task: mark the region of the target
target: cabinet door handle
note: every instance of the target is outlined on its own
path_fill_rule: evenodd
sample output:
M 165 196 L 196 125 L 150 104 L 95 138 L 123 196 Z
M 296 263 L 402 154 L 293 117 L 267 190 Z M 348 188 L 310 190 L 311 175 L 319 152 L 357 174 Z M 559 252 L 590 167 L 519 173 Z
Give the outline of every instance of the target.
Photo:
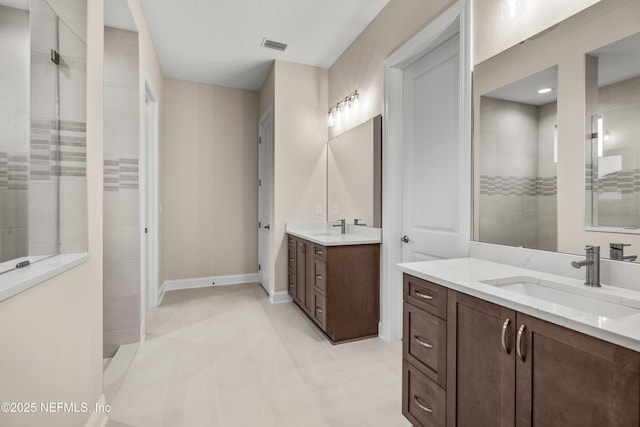
M 520 327 L 518 331 L 517 338 L 517 354 L 520 360 L 523 362 L 525 361 L 525 355 L 523 354 L 522 347 L 522 337 L 526 327 L 524 323 L 523 323 Z
M 321 275 L 316 275 L 316 279 L 323 279 L 323 276 Z
M 422 405 L 419 401 L 417 396 L 415 394 L 414 396 L 414 402 L 423 410 L 428 413 L 432 413 L 433 411 L 432 409 L 426 406 Z
M 422 346 L 429 349 L 433 348 L 433 345 L 420 339 L 419 336 L 415 335 L 414 338 L 417 343 Z
M 507 331 L 509 327 L 510 321 L 508 317 L 504 322 L 502 328 L 502 332 L 501 341 L 502 347 L 506 354 L 510 354 L 510 347 L 507 346 L 506 337 Z
M 420 292 L 416 290 L 415 293 L 415 295 L 423 299 L 429 300 L 433 300 L 433 296 L 427 295 Z
M 318 250 L 317 249 L 316 254 L 321 255 L 323 254 L 323 251 L 322 250 Z
M 294 258 L 289 258 L 289 261 L 292 262 L 294 261 Z
M 323 313 L 323 309 L 319 308 L 320 307 L 316 307 L 316 311 L 320 313 Z

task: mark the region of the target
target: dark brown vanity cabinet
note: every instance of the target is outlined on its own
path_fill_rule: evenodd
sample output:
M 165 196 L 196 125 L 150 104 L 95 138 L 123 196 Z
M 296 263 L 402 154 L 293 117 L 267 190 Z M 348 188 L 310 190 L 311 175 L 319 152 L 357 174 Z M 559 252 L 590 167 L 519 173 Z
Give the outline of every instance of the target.
M 288 235 L 289 261 L 289 293 L 294 301 L 318 326 L 334 343 L 376 336 L 378 332 L 379 310 L 379 244 L 368 244 L 333 246 L 323 246 L 292 235 Z
M 427 334 L 415 333 L 421 327 L 433 327 L 433 320 L 411 315 L 415 309 L 407 301 L 407 288 L 419 280 L 405 274 L 405 296 L 403 412 L 415 426 L 480 427 L 628 427 L 640 426 L 640 354 L 636 352 L 465 294 L 439 287 L 438 293 L 446 292 L 446 383 L 444 388 L 431 367 L 412 360 L 410 341 Z M 431 414 L 441 413 L 441 394 L 446 387 L 446 422 L 429 418 Z M 438 392 L 429 392 L 435 382 L 440 388 Z M 420 379 L 429 386 L 420 388 Z M 419 356 L 423 360 L 430 360 L 425 356 Z M 432 287 L 437 285 L 423 281 Z

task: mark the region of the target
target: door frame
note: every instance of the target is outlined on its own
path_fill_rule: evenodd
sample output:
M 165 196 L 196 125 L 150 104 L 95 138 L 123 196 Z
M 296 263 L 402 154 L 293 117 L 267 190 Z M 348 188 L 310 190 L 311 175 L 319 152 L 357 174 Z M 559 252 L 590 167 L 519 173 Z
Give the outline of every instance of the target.
M 273 149 L 274 143 L 273 138 L 274 134 L 273 130 L 273 105 L 271 104 L 265 111 L 260 118 L 258 124 L 258 138 L 261 138 L 263 125 L 267 120 L 271 121 L 270 129 L 271 133 L 269 141 L 270 145 L 268 152 L 268 159 L 262 158 L 262 148 L 258 146 L 258 176 L 261 177 L 261 172 L 266 165 L 269 178 L 268 183 L 268 196 L 269 200 L 268 207 L 268 216 L 271 223 L 273 216 Z M 261 285 L 270 297 L 275 293 L 271 290 L 274 286 L 273 281 L 274 276 L 273 271 L 274 264 L 272 261 L 272 243 L 271 239 L 272 235 L 270 229 L 268 230 L 269 240 L 267 247 L 268 267 L 269 268 L 268 277 L 269 282 L 266 287 L 261 280 L 262 275 L 259 268 L 258 277 Z M 258 263 L 263 265 L 261 257 L 262 243 L 261 245 L 262 234 L 260 228 L 258 228 Z M 261 182 L 258 189 L 258 223 L 260 222 L 262 201 L 262 193 L 260 188 Z
M 158 185 L 158 98 L 148 75 L 144 71 L 144 89 L 142 95 L 142 134 L 140 148 L 139 180 L 140 186 L 140 248 L 141 260 L 140 264 L 141 292 L 141 333 L 143 342 L 144 334 L 145 316 L 147 309 L 158 307 L 158 257 L 159 227 L 158 208 L 159 204 Z M 147 97 L 150 101 L 150 113 L 147 112 L 146 101 Z M 144 231 L 145 227 L 149 230 L 146 236 Z
M 464 232 L 469 240 L 471 236 L 471 107 L 471 72 L 472 68 L 470 34 L 471 11 L 470 0 L 459 0 L 385 60 L 384 68 L 383 160 L 382 164 L 383 186 L 383 232 L 380 305 L 380 321 L 379 334 L 382 339 L 389 341 L 396 341 L 402 339 L 402 274 L 396 269 L 396 264 L 402 262 L 402 244 L 400 240 L 403 232 L 402 192 L 397 190 L 403 186 L 403 88 L 404 70 L 456 32 L 460 33 L 460 55 L 459 132 L 461 148 L 460 161 L 469 164 L 468 168 L 461 168 L 460 180 L 463 190 L 459 196 L 461 220 L 468 223 L 469 227 Z M 450 31 L 457 19 L 457 31 Z

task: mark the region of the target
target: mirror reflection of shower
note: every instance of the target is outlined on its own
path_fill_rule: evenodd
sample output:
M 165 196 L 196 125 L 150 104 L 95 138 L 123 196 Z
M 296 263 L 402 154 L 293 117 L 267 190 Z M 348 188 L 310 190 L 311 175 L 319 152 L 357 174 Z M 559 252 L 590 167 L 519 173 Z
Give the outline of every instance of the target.
M 607 45 L 586 55 L 587 122 L 590 126 L 590 134 L 586 146 L 586 174 L 587 226 L 629 229 L 640 229 L 640 59 L 640 33 Z
M 483 242 L 553 251 L 557 250 L 557 168 L 558 138 L 557 115 L 557 67 L 552 67 L 485 94 L 480 98 L 480 149 L 479 239 Z

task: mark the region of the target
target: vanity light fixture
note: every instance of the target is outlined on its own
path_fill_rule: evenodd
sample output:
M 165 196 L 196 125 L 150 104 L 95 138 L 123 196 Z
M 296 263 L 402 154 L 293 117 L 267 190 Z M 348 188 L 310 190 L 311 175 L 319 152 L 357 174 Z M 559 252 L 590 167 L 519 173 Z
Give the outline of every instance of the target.
M 537 91 L 538 94 L 545 94 L 550 92 L 554 89 L 552 88 L 548 87 L 546 88 L 542 88 Z
M 328 126 L 331 127 L 338 123 L 344 118 L 348 117 L 351 112 L 357 110 L 359 106 L 359 95 L 357 89 L 348 95 L 328 110 Z

